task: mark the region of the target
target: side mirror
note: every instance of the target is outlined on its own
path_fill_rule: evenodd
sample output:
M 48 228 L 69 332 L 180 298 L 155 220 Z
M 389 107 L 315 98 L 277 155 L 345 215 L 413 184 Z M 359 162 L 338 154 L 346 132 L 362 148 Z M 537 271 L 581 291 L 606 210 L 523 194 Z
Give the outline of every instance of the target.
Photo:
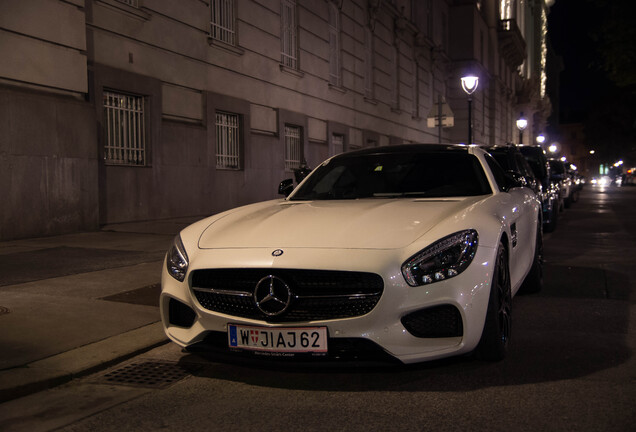
M 286 197 L 290 195 L 294 188 L 293 183 L 293 179 L 286 179 L 282 181 L 281 181 L 278 187 L 278 194 L 283 195 Z

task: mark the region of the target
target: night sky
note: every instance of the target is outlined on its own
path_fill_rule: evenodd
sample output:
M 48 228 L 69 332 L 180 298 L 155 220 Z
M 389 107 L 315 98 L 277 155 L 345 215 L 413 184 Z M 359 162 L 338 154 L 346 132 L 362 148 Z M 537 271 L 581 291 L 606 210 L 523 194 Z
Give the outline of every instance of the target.
M 586 146 L 600 150 L 607 159 L 622 157 L 632 154 L 636 162 L 636 0 L 556 0 L 548 16 L 548 34 L 555 53 L 561 58 L 564 68 L 560 76 L 558 97 L 559 113 L 555 112 L 549 120 L 550 129 L 557 131 L 559 123 L 582 123 L 585 128 Z

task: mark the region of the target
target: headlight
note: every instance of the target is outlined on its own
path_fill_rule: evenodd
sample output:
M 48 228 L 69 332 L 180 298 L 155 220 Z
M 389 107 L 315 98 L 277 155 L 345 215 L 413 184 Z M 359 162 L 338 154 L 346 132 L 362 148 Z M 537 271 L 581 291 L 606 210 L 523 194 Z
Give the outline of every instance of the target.
M 477 231 L 471 229 L 452 234 L 432 244 L 405 262 L 402 266 L 402 273 L 408 284 L 412 286 L 424 285 L 454 277 L 464 271 L 473 260 L 478 246 L 478 236 Z
M 186 252 L 181 239 L 179 235 L 177 235 L 174 240 L 172 245 L 167 254 L 166 261 L 168 273 L 177 280 L 183 282 L 189 265 L 188 256 Z

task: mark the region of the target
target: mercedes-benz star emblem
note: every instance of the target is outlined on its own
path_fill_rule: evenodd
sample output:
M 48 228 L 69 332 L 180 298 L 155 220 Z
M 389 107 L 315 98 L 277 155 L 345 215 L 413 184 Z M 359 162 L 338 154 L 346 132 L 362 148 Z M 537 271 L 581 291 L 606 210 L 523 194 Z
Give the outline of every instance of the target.
M 260 311 L 269 316 L 276 316 L 281 314 L 289 307 L 292 295 L 289 286 L 283 280 L 273 275 L 269 275 L 262 278 L 257 284 L 254 291 L 253 297 L 256 305 Z

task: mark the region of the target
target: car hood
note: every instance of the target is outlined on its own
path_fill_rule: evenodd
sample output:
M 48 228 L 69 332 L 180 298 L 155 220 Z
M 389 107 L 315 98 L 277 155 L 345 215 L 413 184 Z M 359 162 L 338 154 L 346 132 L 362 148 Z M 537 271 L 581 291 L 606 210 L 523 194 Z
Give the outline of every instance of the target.
M 405 247 L 423 235 L 442 221 L 450 222 L 454 219 L 461 218 L 464 211 L 484 197 L 443 199 L 371 199 L 347 201 L 272 201 L 241 207 L 217 216 L 204 230 L 199 240 L 199 247 L 203 249 L 232 248 L 289 248 L 293 247 L 308 248 L 391 249 Z

